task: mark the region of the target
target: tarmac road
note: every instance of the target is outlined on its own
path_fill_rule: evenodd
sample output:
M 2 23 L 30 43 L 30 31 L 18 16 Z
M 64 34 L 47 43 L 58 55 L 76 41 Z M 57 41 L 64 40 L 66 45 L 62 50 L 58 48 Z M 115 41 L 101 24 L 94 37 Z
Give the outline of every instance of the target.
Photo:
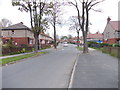
M 77 57 L 80 52 L 75 48 L 77 46 L 72 45 L 68 45 L 68 47 L 59 46 L 57 50 L 52 49 L 48 51 L 50 52 L 49 53 L 44 55 L 32 58 L 30 58 L 24 61 L 9 65 L 2 68 L 2 87 L 5 88 L 67 88 L 68 86 L 69 81 L 72 69 L 75 61 Z

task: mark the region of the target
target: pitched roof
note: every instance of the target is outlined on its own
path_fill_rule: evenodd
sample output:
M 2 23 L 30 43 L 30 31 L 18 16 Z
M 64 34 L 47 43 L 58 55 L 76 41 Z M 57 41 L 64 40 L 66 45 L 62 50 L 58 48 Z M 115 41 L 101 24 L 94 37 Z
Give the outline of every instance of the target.
M 116 30 L 120 31 L 120 21 L 110 21 L 109 23 L 112 27 L 115 31 Z
M 96 39 L 102 39 L 103 37 L 104 36 L 100 33 L 95 33 L 97 34 L 89 34 L 88 33 L 87 38 Z
M 41 33 L 39 34 L 49 38 L 53 39 L 53 38 L 44 33 Z
M 12 25 L 2 29 L 3 30 L 29 30 L 31 29 L 26 26 L 22 24 L 24 23 L 18 23 L 13 25 Z

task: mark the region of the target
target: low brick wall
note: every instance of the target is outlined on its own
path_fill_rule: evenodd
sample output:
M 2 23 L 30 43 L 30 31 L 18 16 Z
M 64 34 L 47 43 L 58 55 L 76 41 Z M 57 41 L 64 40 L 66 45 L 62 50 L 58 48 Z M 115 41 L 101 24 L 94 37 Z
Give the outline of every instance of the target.
M 120 47 L 103 47 L 103 52 L 108 53 L 114 56 L 120 57 Z

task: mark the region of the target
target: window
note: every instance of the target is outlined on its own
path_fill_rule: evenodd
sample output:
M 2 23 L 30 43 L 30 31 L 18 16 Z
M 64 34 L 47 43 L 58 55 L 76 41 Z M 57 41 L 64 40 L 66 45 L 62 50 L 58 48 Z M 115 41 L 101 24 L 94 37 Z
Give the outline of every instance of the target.
M 33 40 L 31 40 L 30 39 L 29 44 L 32 44 Z
M 15 34 L 14 30 L 12 30 L 12 34 Z
M 120 38 L 120 31 L 116 31 L 116 38 Z
M 6 45 L 9 41 L 9 39 L 6 39 L 4 42 Z
M 118 31 L 118 35 L 120 38 L 120 31 Z
M 109 37 L 109 32 L 107 32 L 106 35 L 106 37 Z

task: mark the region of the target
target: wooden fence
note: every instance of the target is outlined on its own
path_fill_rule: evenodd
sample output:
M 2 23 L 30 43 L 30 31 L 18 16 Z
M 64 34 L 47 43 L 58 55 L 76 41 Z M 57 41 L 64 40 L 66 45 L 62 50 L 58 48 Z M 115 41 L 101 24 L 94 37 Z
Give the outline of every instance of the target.
M 108 53 L 112 55 L 120 58 L 120 47 L 103 47 L 103 52 Z

